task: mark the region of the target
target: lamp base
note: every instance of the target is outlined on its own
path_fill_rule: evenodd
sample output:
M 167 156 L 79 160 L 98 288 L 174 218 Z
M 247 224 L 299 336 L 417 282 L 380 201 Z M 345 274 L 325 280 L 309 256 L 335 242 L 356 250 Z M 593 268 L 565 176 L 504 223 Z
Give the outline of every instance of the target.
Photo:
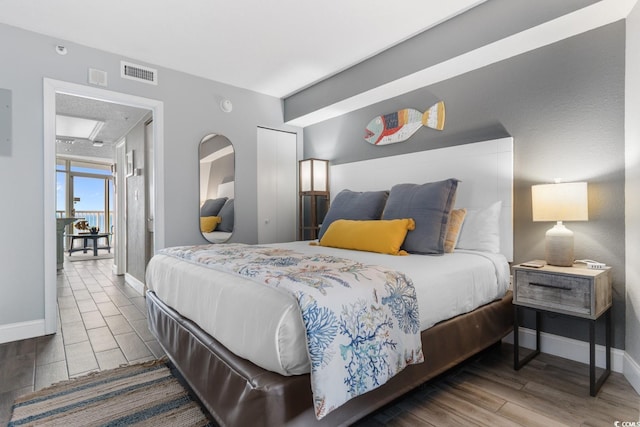
M 574 262 L 574 236 L 573 232 L 565 227 L 560 220 L 553 228 L 552 228 L 547 231 L 545 237 L 545 259 L 548 264 L 556 266 L 572 266 Z

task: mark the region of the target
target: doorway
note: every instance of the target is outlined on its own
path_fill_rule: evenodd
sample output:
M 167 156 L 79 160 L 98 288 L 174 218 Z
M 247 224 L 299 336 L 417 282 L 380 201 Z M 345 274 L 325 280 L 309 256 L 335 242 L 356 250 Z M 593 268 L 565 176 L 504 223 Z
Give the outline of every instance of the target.
M 144 144 L 142 133 L 146 131 L 146 123 L 151 114 L 151 110 L 67 94 L 56 93 L 56 150 L 57 204 L 56 218 L 65 218 L 72 222 L 65 226 L 67 239 L 60 238 L 69 255 L 68 261 L 79 261 L 90 257 L 72 256 L 76 248 L 71 247 L 73 241 L 83 242 L 83 254 L 87 253 L 84 245 L 95 240 L 80 237 L 91 229 L 94 234 L 99 234 L 106 252 L 101 256 L 113 258 L 113 251 L 118 255 L 130 242 L 126 240 L 127 223 L 119 223 L 116 228 L 113 217 L 125 217 L 144 222 L 147 213 L 137 208 L 133 215 L 127 216 L 126 210 L 132 207 L 121 197 L 117 202 L 118 209 L 114 211 L 113 196 L 117 189 L 118 196 L 127 194 L 129 187 L 145 199 L 148 192 L 144 179 L 112 179 L 127 174 L 126 161 L 117 157 L 119 144 L 126 145 L 125 149 L 132 153 L 137 150 L 136 163 L 147 165 L 143 150 L 137 149 Z M 129 265 L 144 268 L 145 260 L 134 256 L 129 264 L 126 257 L 118 256 L 114 265 L 114 272 L 127 276 Z M 62 268 L 65 255 L 60 251 L 58 258 L 58 269 Z M 139 227 L 131 231 L 145 234 Z M 98 256 L 94 249 L 93 256 Z
M 164 208 L 163 132 L 163 103 L 159 101 L 82 85 L 45 78 L 43 84 L 44 106 L 44 136 L 43 141 L 44 147 L 44 216 L 45 220 L 44 229 L 44 263 L 45 281 L 44 285 L 45 325 L 45 334 L 55 333 L 57 328 L 56 277 L 56 224 L 55 215 L 51 215 L 56 209 L 56 95 L 62 94 L 75 96 L 150 110 L 153 118 L 152 126 L 153 132 L 153 158 L 148 159 L 154 166 L 154 178 L 153 187 L 155 192 L 153 209 L 155 215 L 153 224 L 154 238 L 154 250 L 164 247 Z

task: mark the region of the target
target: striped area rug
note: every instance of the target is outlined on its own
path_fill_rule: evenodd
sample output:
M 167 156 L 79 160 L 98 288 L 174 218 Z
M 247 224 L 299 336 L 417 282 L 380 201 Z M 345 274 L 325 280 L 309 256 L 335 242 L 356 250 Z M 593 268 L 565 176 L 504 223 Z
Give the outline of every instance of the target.
M 21 397 L 16 400 L 13 407 L 13 414 L 9 426 L 40 426 L 44 425 L 67 426 L 170 426 L 174 427 L 191 426 L 214 426 L 174 375 L 168 365 L 163 361 L 156 361 L 143 364 L 133 365 L 96 373 L 54 385 L 50 387 Z

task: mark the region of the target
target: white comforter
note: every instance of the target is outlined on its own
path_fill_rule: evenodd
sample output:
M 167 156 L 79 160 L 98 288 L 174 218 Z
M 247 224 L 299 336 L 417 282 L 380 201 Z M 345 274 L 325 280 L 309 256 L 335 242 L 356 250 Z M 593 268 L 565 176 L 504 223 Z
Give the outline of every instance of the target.
M 285 375 L 292 375 L 310 372 L 309 361 L 306 349 L 305 331 L 297 303 L 290 295 L 243 278 L 189 263 L 166 255 L 156 255 L 148 265 L 146 281 L 148 288 L 156 293 L 160 299 L 186 317 L 194 321 L 231 351 L 265 369 Z M 306 241 L 273 245 L 309 254 L 318 253 L 353 259 L 368 264 L 377 264 L 406 273 L 415 285 L 420 311 L 420 322 L 422 331 L 441 321 L 472 310 L 504 295 L 509 283 L 509 267 L 503 255 L 466 251 L 459 251 L 441 256 L 425 256 L 419 255 L 395 256 L 314 246 L 309 246 Z

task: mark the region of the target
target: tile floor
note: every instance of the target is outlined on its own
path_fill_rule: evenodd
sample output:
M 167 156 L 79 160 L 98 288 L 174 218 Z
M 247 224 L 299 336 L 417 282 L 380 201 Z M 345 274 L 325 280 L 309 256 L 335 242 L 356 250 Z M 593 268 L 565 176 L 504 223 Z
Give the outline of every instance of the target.
M 9 343 L 0 344 L 0 426 L 6 425 L 10 417 L 11 406 L 15 397 L 31 391 L 40 389 L 57 382 L 96 371 L 110 369 L 126 364 L 162 357 L 165 353 L 147 328 L 145 302 L 143 296 L 124 282 L 124 276 L 116 276 L 112 274 L 113 259 L 107 259 L 70 262 L 65 255 L 64 269 L 58 271 L 57 280 L 58 307 L 59 313 L 57 334 Z

